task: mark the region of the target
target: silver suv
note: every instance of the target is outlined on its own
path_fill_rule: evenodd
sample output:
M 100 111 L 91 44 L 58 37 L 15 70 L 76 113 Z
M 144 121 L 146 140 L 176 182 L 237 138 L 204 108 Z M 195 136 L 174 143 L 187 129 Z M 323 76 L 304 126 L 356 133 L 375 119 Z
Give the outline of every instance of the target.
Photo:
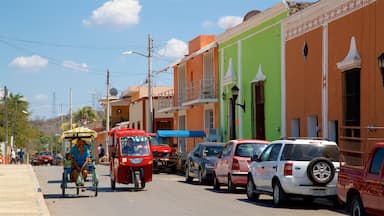
M 260 194 L 268 194 L 273 196 L 273 202 L 274 206 L 279 206 L 283 204 L 291 197 L 302 197 L 307 201 L 311 201 L 316 197 L 327 197 L 336 198 L 336 193 L 337 175 L 339 168 L 339 150 L 336 143 L 330 141 L 311 139 L 285 139 L 271 142 L 265 150 L 261 153 L 259 157 L 253 157 L 249 169 L 247 185 L 247 196 L 249 200 L 257 200 Z

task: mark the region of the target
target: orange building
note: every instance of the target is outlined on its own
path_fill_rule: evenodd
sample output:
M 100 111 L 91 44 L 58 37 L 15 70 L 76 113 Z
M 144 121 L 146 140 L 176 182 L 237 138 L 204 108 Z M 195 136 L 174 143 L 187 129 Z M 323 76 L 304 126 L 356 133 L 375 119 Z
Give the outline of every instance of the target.
M 217 75 L 217 49 L 214 35 L 200 35 L 189 42 L 189 54 L 172 66 L 174 71 L 174 91 L 168 91 L 160 94 L 164 100 L 159 99 L 159 112 L 172 112 L 174 116 L 174 129 L 185 130 L 203 130 L 215 140 L 219 140 L 218 136 L 214 137 L 211 135 L 218 135 L 218 122 Z M 188 152 L 192 149 L 195 142 L 203 141 L 199 139 L 194 140 L 190 139 L 179 139 L 178 151 L 182 153 Z
M 284 111 L 287 136 L 316 137 L 328 138 L 337 142 L 340 146 L 348 163 L 363 164 L 372 144 L 378 140 L 383 140 L 384 134 L 383 128 L 384 124 L 384 100 L 380 99 L 384 96 L 383 76 L 378 65 L 378 58 L 384 51 L 384 30 L 381 26 L 381 22 L 384 18 L 384 1 L 368 0 L 322 0 L 302 11 L 288 17 L 283 23 L 284 43 L 283 81 L 285 80 L 285 90 L 283 97 L 286 102 L 286 106 Z

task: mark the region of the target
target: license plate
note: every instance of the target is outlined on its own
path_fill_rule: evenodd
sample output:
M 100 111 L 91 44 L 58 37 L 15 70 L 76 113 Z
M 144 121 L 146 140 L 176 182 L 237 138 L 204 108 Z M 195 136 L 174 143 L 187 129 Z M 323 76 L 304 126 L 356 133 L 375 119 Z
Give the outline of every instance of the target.
M 43 161 L 48 162 L 48 160 L 45 160 Z
M 325 190 L 313 190 L 312 192 L 314 196 L 318 196 L 325 195 Z

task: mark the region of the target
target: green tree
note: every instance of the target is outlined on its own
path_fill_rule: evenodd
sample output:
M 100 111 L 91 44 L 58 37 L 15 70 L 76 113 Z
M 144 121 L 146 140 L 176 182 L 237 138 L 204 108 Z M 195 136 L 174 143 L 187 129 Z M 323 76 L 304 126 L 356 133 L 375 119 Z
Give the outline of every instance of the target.
M 85 126 L 89 123 L 90 123 L 94 122 L 98 120 L 98 116 L 96 111 L 90 106 L 86 106 L 84 107 L 79 109 L 74 115 L 74 123 L 75 121 L 78 125 L 79 126 Z

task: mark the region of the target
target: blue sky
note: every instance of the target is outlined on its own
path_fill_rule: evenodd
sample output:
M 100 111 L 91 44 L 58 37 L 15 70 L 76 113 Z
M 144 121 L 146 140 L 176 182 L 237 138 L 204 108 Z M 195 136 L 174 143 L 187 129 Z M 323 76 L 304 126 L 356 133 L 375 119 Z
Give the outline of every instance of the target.
M 89 0 L 85 1 L 73 0 L 2 0 L 0 10 L 0 88 L 6 85 L 10 92 L 23 95 L 30 104 L 29 110 L 32 118 L 48 118 L 69 112 L 69 93 L 72 88 L 72 107 L 74 111 L 84 106 L 95 106 L 100 109 L 96 99 L 106 96 L 106 70 L 110 70 L 110 84 L 120 92 L 129 86 L 142 84 L 145 80 L 147 75 L 147 58 L 137 55 L 124 56 L 120 54 L 124 51 L 131 50 L 147 54 L 148 33 L 152 34 L 154 50 L 153 70 L 162 69 L 187 52 L 187 42 L 201 34 L 219 34 L 224 32 L 226 28 L 238 24 L 246 13 L 254 9 L 264 10 L 281 1 L 277 0 L 118 0 Z M 172 85 L 172 71 L 156 74 L 153 78 L 153 85 L 157 86 Z

